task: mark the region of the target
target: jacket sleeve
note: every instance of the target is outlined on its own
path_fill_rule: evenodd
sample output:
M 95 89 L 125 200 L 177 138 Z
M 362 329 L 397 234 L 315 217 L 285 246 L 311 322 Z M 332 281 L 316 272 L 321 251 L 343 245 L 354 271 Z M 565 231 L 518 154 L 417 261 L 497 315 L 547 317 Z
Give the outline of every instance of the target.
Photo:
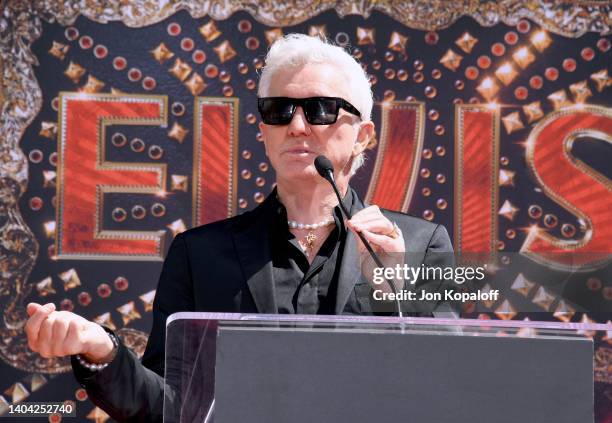
M 73 356 L 71 362 L 75 376 L 80 385 L 85 388 L 90 399 L 114 419 L 121 422 L 161 422 L 163 417 L 164 381 L 165 327 L 167 317 L 173 313 L 181 311 L 193 311 L 194 306 L 192 281 L 184 235 L 179 233 L 174 239 L 165 260 L 159 280 L 153 307 L 153 324 L 144 355 L 141 362 L 133 352 L 120 343 L 116 356 L 108 366 L 100 371 L 94 372 L 82 367 Z M 166 392 L 167 400 L 173 399 L 171 393 Z
M 451 268 L 455 267 L 455 259 L 451 240 L 446 229 L 443 225 L 437 225 L 428 244 L 423 263 L 428 267 Z M 460 309 L 458 304 L 447 301 L 443 300 L 436 303 L 432 311 L 433 317 L 448 318 L 459 318 Z M 440 292 L 444 299 L 444 291 L 448 289 L 453 289 L 453 281 L 443 280 L 436 281 L 437 287 L 434 288 L 436 292 Z

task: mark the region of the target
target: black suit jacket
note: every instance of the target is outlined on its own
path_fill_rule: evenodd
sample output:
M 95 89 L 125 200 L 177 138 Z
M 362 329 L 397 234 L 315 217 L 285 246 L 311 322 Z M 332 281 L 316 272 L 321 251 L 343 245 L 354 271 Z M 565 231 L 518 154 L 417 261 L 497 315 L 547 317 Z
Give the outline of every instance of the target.
M 163 416 L 165 331 L 166 318 L 175 312 L 188 311 L 257 313 L 273 314 L 277 312 L 272 276 L 272 262 L 270 254 L 268 229 L 277 212 L 269 198 L 256 209 L 231 218 L 194 228 L 176 236 L 169 250 L 161 272 L 153 308 L 153 324 L 142 362 L 124 346 L 120 345 L 117 355 L 107 368 L 95 374 L 83 369 L 73 357 L 72 363 L 76 378 L 87 391 L 92 401 L 115 419 L 121 421 L 161 421 Z M 383 210 L 383 214 L 398 225 L 402 231 L 411 265 L 445 265 L 440 261 L 449 260 L 449 255 L 438 255 L 437 252 L 452 252 L 452 246 L 447 232 L 443 226 L 401 213 Z M 370 299 L 370 284 L 361 276 L 356 238 L 349 230 L 342 258 L 337 290 L 335 314 L 373 314 Z M 362 210 L 365 206 L 354 192 L 355 199 L 352 213 Z M 439 304 L 441 313 L 453 313 L 445 304 Z

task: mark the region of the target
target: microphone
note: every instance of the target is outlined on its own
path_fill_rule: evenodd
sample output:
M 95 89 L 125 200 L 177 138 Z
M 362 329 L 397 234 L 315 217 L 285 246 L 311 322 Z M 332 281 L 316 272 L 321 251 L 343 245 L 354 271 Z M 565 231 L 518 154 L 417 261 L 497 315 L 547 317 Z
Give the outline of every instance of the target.
M 331 185 L 339 201 L 339 204 L 344 215 L 349 219 L 352 218 L 350 214 L 343 203 L 342 196 L 339 191 L 335 183 L 333 171 L 334 172 L 333 164 L 325 155 L 320 155 L 315 158 L 314 164 L 316 169 L 320 176 L 327 180 Z M 366 240 L 365 244 L 367 249 L 369 245 Z M 382 264 L 379 266 L 382 267 Z
M 333 174 L 334 168 L 333 170 L 333 165 L 327 157 L 323 155 L 320 155 L 315 158 L 314 164 L 317 171 L 322 177 L 331 182 L 332 182 L 334 178 Z
M 331 185 L 338 199 L 341 210 L 347 219 L 350 220 L 352 216 L 343 203 L 342 198 L 334 179 L 334 170 L 333 165 L 327 157 L 323 155 L 320 155 L 315 158 L 314 163 L 316 169 L 320 176 L 327 180 Z M 369 242 L 361 232 L 356 232 L 356 233 L 379 268 L 383 268 L 385 267 L 380 259 L 371 246 Z M 385 277 L 385 282 L 389 285 L 396 298 L 396 303 L 398 315 L 399 317 L 403 317 L 399 301 L 397 298 L 397 291 L 394 284 Z

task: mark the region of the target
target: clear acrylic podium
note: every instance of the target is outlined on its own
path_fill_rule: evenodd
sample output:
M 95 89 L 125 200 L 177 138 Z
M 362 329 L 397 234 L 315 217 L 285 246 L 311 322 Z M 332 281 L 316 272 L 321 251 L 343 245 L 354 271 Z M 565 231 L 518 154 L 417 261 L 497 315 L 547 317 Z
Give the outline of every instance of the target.
M 276 315 L 207 313 L 176 313 L 167 320 L 164 422 L 290 422 L 294 423 L 309 422 L 492 422 L 585 423 L 594 421 L 594 346 L 592 336 L 597 331 L 612 330 L 609 325 L 575 323 L 424 318 Z

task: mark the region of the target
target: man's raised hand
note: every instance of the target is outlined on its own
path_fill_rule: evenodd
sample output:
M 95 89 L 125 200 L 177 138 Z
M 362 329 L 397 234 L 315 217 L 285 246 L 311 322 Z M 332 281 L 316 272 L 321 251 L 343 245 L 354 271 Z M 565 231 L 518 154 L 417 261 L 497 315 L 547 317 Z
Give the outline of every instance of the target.
M 68 356 L 78 354 L 82 355 L 86 360 L 92 363 L 103 363 L 108 361 L 112 356 L 114 345 L 110 337 L 101 326 L 74 313 L 66 311 L 57 311 L 53 302 L 43 305 L 36 303 L 30 303 L 27 307 L 27 312 L 30 317 L 26 323 L 25 330 L 28 340 L 28 346 L 43 357 L 47 358 Z

